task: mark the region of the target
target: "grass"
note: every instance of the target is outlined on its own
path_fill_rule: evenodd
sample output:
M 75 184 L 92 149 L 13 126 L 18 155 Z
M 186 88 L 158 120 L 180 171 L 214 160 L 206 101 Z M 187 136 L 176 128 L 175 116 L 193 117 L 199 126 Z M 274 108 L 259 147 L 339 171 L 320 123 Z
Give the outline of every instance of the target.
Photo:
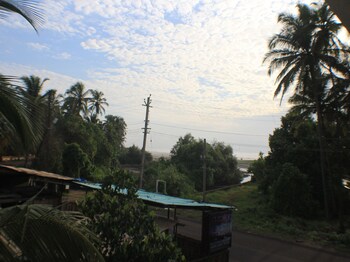
M 233 227 L 238 230 L 270 236 L 293 241 L 302 242 L 308 245 L 325 247 L 350 252 L 350 229 L 344 234 L 337 234 L 338 225 L 338 221 L 314 220 L 308 220 L 299 218 L 283 216 L 276 213 L 269 206 L 266 197 L 259 192 L 255 184 L 247 184 L 242 186 L 236 187 L 230 189 L 213 192 L 207 194 L 207 202 L 218 203 L 235 206 L 233 217 Z M 195 213 L 184 210 L 180 214 L 184 216 L 188 216 L 194 219 L 200 219 L 200 214 Z M 199 194 L 189 196 L 193 199 L 200 200 L 202 196 Z M 346 227 L 350 228 L 350 217 L 346 217 Z

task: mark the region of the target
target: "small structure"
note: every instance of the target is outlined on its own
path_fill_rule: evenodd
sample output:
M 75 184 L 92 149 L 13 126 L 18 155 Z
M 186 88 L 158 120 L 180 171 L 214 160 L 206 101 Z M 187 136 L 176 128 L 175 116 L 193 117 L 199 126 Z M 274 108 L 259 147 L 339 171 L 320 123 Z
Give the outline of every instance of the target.
M 137 196 L 147 205 L 158 208 L 166 212 L 165 216 L 159 211 L 156 218 L 156 222 L 159 226 L 161 230 L 174 234 L 179 246 L 182 250 L 188 261 L 194 260 L 199 261 L 228 261 L 229 257 L 229 252 L 228 250 L 231 246 L 232 224 L 232 206 L 201 202 L 193 200 L 150 192 L 143 190 L 137 190 Z M 184 219 L 181 215 L 178 215 L 178 210 L 194 210 L 202 212 L 201 221 L 196 221 Z M 100 190 L 103 186 L 98 183 L 81 182 L 75 181 L 73 183 L 80 187 L 83 191 L 87 189 L 94 190 Z M 125 193 L 123 189 L 120 193 Z
M 0 165 L 0 207 L 5 207 L 23 203 L 39 193 L 41 193 L 32 201 L 36 203 L 41 203 L 50 204 L 54 206 L 60 205 L 62 202 L 62 193 L 69 188 L 70 183 L 74 180 L 72 178 L 48 172 L 35 170 L 26 168 L 13 167 L 13 166 Z

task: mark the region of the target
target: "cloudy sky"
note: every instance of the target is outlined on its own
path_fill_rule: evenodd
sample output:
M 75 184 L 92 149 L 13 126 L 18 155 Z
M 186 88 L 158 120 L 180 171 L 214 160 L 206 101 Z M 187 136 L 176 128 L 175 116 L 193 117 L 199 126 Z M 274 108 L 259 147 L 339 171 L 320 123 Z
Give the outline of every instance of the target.
M 152 152 L 169 152 L 180 136 L 190 133 L 197 138 L 206 138 L 208 142 L 221 141 L 231 145 L 239 158 L 256 158 L 259 152 L 268 152 L 268 137 L 279 124 L 288 107 L 287 102 L 280 104 L 278 99 L 273 100 L 274 80 L 267 75 L 267 65 L 261 64 L 267 49 L 267 41 L 273 34 L 278 32 L 277 15 L 282 12 L 295 12 L 296 0 L 172 0 L 131 0 L 127 1 L 107 0 L 42 0 L 42 5 L 45 15 L 45 21 L 38 34 L 20 17 L 13 15 L 0 22 L 0 73 L 20 76 L 33 74 L 51 80 L 45 83 L 45 89 L 56 89 L 63 94 L 74 82 L 81 81 L 89 88 L 103 91 L 110 105 L 106 113 L 123 117 L 128 126 L 126 146 L 135 145 L 142 147 L 142 131 L 145 115 L 144 101 L 151 93 L 150 126 L 151 130 L 147 140 L 147 150 Z M 312 2 L 304 0 L 303 4 Z

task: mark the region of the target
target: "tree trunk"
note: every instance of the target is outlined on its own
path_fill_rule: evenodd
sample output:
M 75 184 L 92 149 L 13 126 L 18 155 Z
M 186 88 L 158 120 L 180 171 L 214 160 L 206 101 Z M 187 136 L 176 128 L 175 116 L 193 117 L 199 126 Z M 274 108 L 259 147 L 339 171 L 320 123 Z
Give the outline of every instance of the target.
M 324 200 L 325 215 L 328 220 L 330 218 L 329 205 L 328 185 L 327 184 L 328 179 L 327 178 L 325 163 L 326 163 L 325 150 L 324 152 L 325 146 L 324 138 L 323 121 L 323 117 L 322 115 L 318 92 L 317 92 L 316 88 L 314 88 L 314 92 L 316 105 L 317 121 L 318 122 L 317 127 L 318 136 L 320 153 L 320 164 L 322 181 Z

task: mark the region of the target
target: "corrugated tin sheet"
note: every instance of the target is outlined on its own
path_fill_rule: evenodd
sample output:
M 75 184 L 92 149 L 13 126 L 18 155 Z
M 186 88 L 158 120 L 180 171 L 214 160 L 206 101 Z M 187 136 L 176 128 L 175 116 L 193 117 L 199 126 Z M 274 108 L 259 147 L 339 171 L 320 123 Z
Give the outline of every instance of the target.
M 65 176 L 60 175 L 53 173 L 43 171 L 39 171 L 31 169 L 19 167 L 8 166 L 4 165 L 0 165 L 0 171 L 2 172 L 6 171 L 33 176 L 38 176 L 38 177 L 54 179 L 59 180 L 67 181 L 71 181 L 74 179 L 73 178 Z
M 176 207 L 181 208 L 198 209 L 202 210 L 213 209 L 233 209 L 233 206 L 229 206 L 225 205 L 209 203 L 202 202 L 198 202 L 194 200 L 177 197 L 150 192 L 143 190 L 138 190 L 137 193 L 138 197 L 144 201 L 149 203 L 166 207 Z M 101 190 L 101 184 L 97 183 L 82 182 L 74 181 L 75 184 L 95 190 Z M 122 190 L 121 194 L 122 193 L 126 193 L 126 190 Z

